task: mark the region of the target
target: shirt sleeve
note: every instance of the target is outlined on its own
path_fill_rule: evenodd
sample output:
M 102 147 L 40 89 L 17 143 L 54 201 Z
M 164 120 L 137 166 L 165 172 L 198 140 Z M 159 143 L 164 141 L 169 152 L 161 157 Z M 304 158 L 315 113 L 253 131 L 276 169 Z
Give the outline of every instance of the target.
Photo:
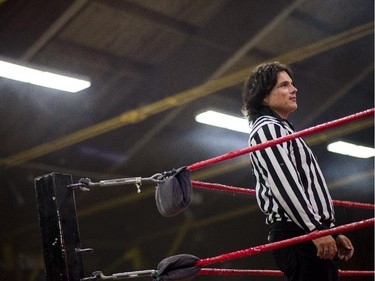
M 263 177 L 271 192 L 274 200 L 293 221 L 307 232 L 322 228 L 320 221 L 320 216 L 315 212 L 306 195 L 306 187 L 303 186 L 300 175 L 297 169 L 293 149 L 290 141 L 261 150 L 256 151 L 252 153 L 255 158 L 260 170 L 264 171 Z M 275 123 L 265 125 L 258 129 L 257 133 L 250 139 L 250 145 L 256 145 L 261 143 L 288 135 L 290 133 L 280 125 Z

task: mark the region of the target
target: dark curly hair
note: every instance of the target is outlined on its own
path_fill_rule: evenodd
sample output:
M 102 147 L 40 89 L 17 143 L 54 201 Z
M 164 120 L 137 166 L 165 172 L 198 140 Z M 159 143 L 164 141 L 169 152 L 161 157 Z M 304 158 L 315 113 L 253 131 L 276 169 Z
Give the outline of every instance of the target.
M 250 121 L 255 120 L 259 115 L 259 111 L 263 104 L 264 99 L 270 92 L 276 84 L 278 72 L 286 71 L 293 81 L 293 77 L 291 69 L 288 65 L 277 62 L 271 62 L 269 63 L 264 63 L 257 66 L 251 73 L 248 78 L 245 82 L 242 94 L 243 102 L 243 107 L 242 109 L 244 114 L 248 119 Z

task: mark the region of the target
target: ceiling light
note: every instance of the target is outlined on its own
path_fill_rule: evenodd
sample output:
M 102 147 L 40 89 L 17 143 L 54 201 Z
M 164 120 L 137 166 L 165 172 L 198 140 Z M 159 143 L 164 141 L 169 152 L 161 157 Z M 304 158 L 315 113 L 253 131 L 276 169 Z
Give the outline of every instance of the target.
M 209 125 L 223 128 L 244 133 L 249 133 L 249 125 L 247 120 L 243 118 L 233 116 L 226 114 L 221 113 L 214 111 L 210 110 L 199 114 L 194 118 L 197 122 Z
M 23 82 L 41 86 L 74 93 L 90 87 L 91 83 L 88 81 L 53 73 L 46 71 L 19 65 L 12 63 L 6 61 L 0 60 L 0 76 L 3 77 Z
M 368 158 L 373 157 L 375 156 L 375 152 L 374 148 L 358 145 L 342 141 L 338 141 L 328 145 L 327 148 L 328 151 L 344 155 L 361 158 Z

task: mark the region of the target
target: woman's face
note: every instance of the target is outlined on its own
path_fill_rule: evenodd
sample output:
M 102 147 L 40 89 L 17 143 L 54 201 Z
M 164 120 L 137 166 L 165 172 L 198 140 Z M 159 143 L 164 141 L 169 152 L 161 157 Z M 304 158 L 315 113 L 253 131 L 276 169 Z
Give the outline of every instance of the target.
M 276 84 L 269 94 L 264 98 L 264 104 L 268 106 L 276 112 L 281 118 L 287 119 L 289 113 L 294 112 L 297 108 L 297 102 L 296 97 L 297 89 L 294 85 L 293 81 L 286 71 L 278 72 Z

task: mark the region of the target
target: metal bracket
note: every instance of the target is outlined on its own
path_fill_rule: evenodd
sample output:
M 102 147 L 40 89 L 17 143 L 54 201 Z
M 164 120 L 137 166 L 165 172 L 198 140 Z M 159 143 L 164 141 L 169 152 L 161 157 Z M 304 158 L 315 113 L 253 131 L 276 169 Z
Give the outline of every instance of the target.
M 137 187 L 137 192 L 140 193 L 141 191 L 140 187 L 142 186 L 142 183 L 151 183 L 149 182 L 155 183 L 160 182 L 160 178 L 162 177 L 162 174 L 158 173 L 148 178 L 137 177 L 125 178 L 112 179 L 106 180 L 102 180 L 98 182 L 92 182 L 91 179 L 87 178 L 81 178 L 78 182 L 78 183 L 68 185 L 69 188 L 74 189 L 79 189 L 83 191 L 89 191 L 91 186 L 92 187 L 107 187 L 125 185 L 133 184 Z
M 84 281 L 99 280 L 97 279 L 104 280 L 115 280 L 126 279 L 142 277 L 149 276 L 156 276 L 157 272 L 157 270 L 143 270 L 141 271 L 133 271 L 129 272 L 117 273 L 107 276 L 105 275 L 100 271 L 93 272 L 91 277 L 87 277 L 80 280 L 80 281 Z

